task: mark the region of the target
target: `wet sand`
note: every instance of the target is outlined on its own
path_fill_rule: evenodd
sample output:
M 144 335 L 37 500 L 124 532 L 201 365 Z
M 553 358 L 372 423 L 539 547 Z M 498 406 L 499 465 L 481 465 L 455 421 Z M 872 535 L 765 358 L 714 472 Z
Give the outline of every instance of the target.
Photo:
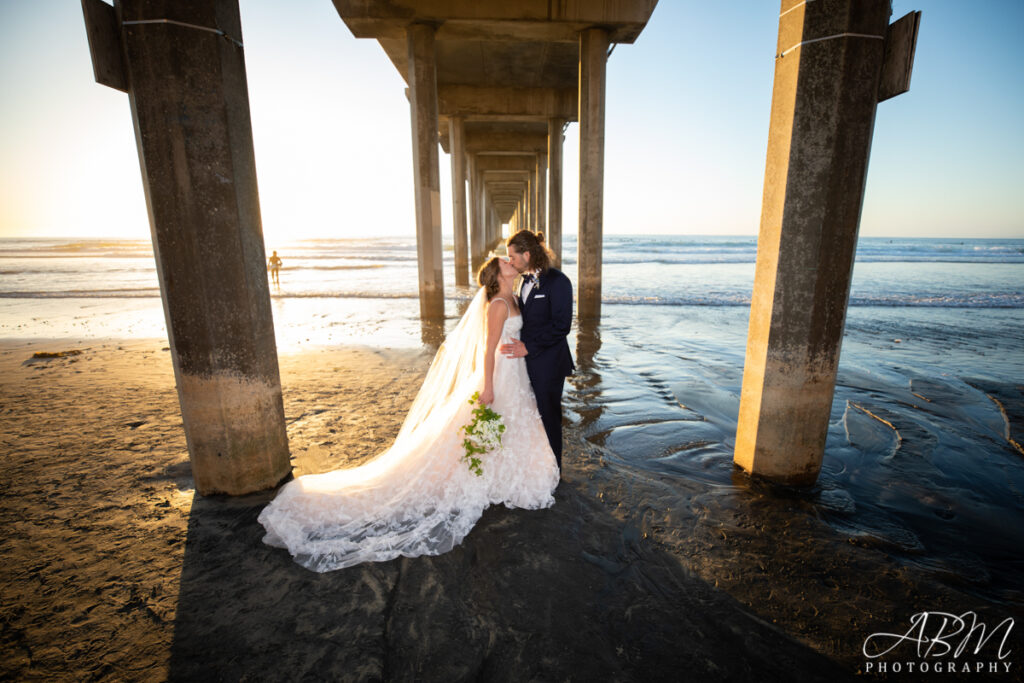
M 846 680 L 864 671 L 863 640 L 872 631 L 905 631 L 910 615 L 920 611 L 977 612 L 990 623 L 1024 614 L 1019 577 L 1020 557 L 1007 557 L 1008 571 L 980 577 L 905 558 L 912 550 L 858 527 L 844 533 L 835 516 L 858 517 L 832 485 L 801 493 L 758 486 L 723 466 L 721 427 L 714 422 L 714 391 L 703 392 L 702 412 L 683 406 L 686 388 L 670 386 L 681 374 L 637 366 L 634 383 L 611 377 L 601 353 L 626 361 L 621 349 L 581 332 L 578 349 L 580 372 L 567 389 L 565 469 L 553 509 L 533 512 L 491 508 L 462 545 L 444 556 L 397 560 L 319 575 L 296 566 L 284 551 L 264 546 L 256 517 L 273 492 L 232 499 L 194 496 L 169 355 L 161 341 L 0 343 L 0 439 L 5 451 L 0 479 L 2 638 L 1 678 L 19 680 L 817 680 Z M 289 436 L 297 475 L 354 465 L 376 454 L 396 433 L 430 359 L 423 351 L 351 347 L 282 354 L 281 365 Z M 999 386 L 1009 423 L 1019 430 L 1020 388 Z M 1014 633 L 1011 673 L 992 680 L 1020 680 L 1021 645 Z M 33 353 L 73 350 L 82 354 L 33 360 Z M 670 459 L 686 452 L 687 466 L 672 468 Z

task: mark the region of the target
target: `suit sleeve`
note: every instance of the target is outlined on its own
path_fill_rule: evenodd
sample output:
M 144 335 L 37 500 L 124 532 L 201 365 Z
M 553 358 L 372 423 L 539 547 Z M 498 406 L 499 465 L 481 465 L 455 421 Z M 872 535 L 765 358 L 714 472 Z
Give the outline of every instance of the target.
M 524 343 L 529 354 L 534 354 L 564 341 L 571 329 L 573 313 L 572 285 L 568 278 L 563 274 L 559 277 L 553 278 L 548 287 L 551 310 L 551 324 Z

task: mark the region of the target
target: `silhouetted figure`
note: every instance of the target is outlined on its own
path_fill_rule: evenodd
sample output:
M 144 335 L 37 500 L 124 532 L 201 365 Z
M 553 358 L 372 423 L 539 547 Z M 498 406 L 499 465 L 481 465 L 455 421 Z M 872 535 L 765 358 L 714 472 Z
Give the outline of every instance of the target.
M 272 256 L 268 260 L 268 266 L 271 274 L 272 280 L 275 285 L 280 285 L 279 276 L 279 271 L 283 262 L 278 256 L 276 250 L 272 252 Z

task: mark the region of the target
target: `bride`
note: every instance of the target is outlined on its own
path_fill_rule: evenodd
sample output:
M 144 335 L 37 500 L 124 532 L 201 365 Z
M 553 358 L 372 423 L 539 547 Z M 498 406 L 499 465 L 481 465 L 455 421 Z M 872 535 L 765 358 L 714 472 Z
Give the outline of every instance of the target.
M 523 325 L 512 290 L 517 271 L 505 258 L 493 257 L 478 272 L 480 288 L 464 315 L 438 351 L 392 447 L 359 467 L 299 477 L 285 485 L 258 517 L 266 532 L 264 543 L 287 549 L 298 563 L 311 570 L 325 572 L 365 562 L 444 553 L 460 543 L 489 505 L 503 503 L 508 507 L 535 509 L 551 506 L 560 474 L 538 412 L 523 358 L 501 356 L 497 346 L 516 336 Z M 482 477 L 471 472 L 462 457 L 464 450 L 459 428 L 472 420 L 471 397 L 475 392 L 501 416 L 506 427 L 500 448 L 482 456 Z

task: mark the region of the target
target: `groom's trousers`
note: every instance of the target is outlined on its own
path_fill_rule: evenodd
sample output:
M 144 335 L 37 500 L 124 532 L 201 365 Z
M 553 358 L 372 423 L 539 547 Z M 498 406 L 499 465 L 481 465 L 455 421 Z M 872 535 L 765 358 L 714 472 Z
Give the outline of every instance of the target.
M 562 419 L 561 402 L 564 385 L 564 377 L 551 378 L 543 387 L 534 386 L 537 405 L 548 440 L 554 453 L 558 465 L 561 470 L 562 442 Z

